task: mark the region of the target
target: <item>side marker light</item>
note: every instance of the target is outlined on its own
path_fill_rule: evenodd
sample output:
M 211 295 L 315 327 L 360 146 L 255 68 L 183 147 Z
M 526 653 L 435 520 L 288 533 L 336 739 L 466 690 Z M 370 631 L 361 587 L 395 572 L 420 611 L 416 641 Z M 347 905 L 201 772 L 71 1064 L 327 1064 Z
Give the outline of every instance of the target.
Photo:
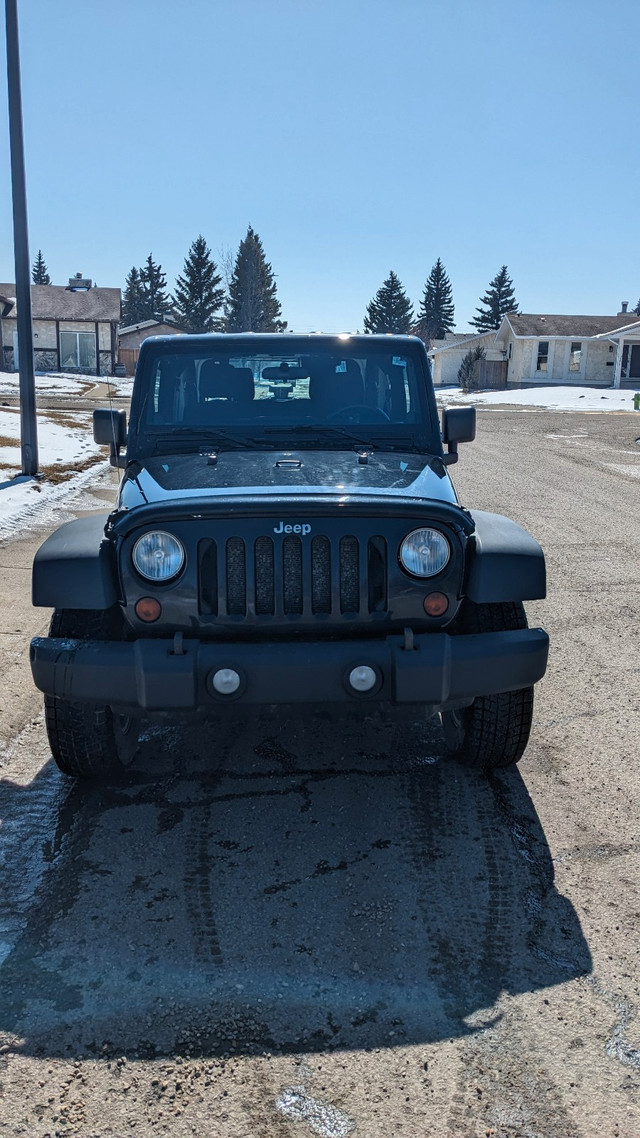
M 138 618 L 147 623 L 153 623 L 159 618 L 162 612 L 162 608 L 160 602 L 156 599 L 152 597 L 143 597 L 136 602 L 135 608 L 135 612 Z
M 449 602 L 447 596 L 440 592 L 433 592 L 426 596 L 423 603 L 424 609 L 428 616 L 435 617 L 439 617 L 445 614 L 449 606 Z

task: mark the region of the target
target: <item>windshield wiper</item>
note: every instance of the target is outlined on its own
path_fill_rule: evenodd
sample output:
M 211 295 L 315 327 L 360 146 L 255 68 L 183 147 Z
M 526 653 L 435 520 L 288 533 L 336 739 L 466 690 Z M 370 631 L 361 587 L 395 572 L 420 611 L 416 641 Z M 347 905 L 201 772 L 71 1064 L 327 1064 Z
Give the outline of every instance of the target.
M 363 437 L 340 425 L 325 424 L 313 425 L 298 425 L 264 428 L 265 435 L 277 435 L 287 438 L 289 446 L 298 436 L 303 434 L 305 442 L 324 442 L 331 436 L 347 441 L 353 445 L 369 450 L 422 449 L 418 447 L 413 436 L 407 438 L 397 435 L 378 437 Z
M 181 453 L 206 453 L 210 450 L 241 449 L 255 449 L 258 440 L 249 436 L 239 437 L 228 432 L 216 431 L 194 433 L 190 427 L 176 427 L 168 434 L 157 437 L 154 447 L 155 453 L 169 443 L 170 453 L 179 449 Z

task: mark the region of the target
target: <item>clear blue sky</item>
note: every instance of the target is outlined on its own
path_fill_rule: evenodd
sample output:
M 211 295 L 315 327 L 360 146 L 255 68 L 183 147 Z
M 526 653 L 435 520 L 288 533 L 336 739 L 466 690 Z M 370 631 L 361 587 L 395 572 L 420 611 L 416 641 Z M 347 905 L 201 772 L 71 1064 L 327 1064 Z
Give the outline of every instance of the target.
M 492 276 L 506 262 L 524 312 L 616 313 L 623 298 L 634 306 L 640 295 L 640 149 L 637 141 L 640 4 L 633 0 L 266 0 L 18 0 L 19 9 L 31 258 L 41 248 L 55 284 L 79 271 L 105 286 L 123 286 L 126 273 L 152 252 L 173 284 L 192 240 L 202 232 L 214 252 L 236 248 L 250 223 L 260 235 L 276 275 L 284 316 L 295 331 L 361 329 L 364 307 L 393 267 L 416 305 L 435 259 L 441 256 L 453 284 L 457 329 L 463 332 Z M 3 34 L 2 43 L 0 206 L 0 279 L 14 280 Z

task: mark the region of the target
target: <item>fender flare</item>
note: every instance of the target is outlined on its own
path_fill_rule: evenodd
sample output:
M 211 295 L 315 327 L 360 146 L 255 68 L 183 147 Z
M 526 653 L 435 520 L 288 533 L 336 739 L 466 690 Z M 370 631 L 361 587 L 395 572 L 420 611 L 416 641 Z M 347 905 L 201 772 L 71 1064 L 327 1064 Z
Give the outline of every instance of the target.
M 77 609 L 108 609 L 117 602 L 117 581 L 112 543 L 105 538 L 105 527 L 110 514 L 106 512 L 99 512 L 66 523 L 46 539 L 35 555 L 32 574 L 32 602 L 34 606 Z
M 467 548 L 469 561 L 464 592 L 469 599 L 476 603 L 489 603 L 541 599 L 546 596 L 546 574 L 544 554 L 539 545 L 524 528 L 505 516 L 480 510 L 471 512 L 476 529 L 469 539 Z

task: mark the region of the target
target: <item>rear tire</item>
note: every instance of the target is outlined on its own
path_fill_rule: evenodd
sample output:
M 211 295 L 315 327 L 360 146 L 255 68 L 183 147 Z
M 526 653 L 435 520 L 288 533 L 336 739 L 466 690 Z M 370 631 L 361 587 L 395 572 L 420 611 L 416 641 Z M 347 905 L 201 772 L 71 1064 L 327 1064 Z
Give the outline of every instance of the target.
M 45 695 L 45 719 L 48 738 L 54 760 L 61 771 L 72 777 L 101 781 L 114 780 L 121 776 L 133 759 L 137 749 L 140 721 L 137 717 L 116 715 L 108 705 L 62 699 L 55 696 Z M 119 609 L 104 610 L 55 610 L 50 627 L 50 636 L 87 640 L 117 639 L 121 621 Z
M 533 714 L 533 687 L 476 698 L 470 706 L 456 710 L 440 713 L 447 747 L 450 754 L 464 765 L 486 772 L 505 768 L 518 762 L 528 744 Z M 461 634 L 484 633 L 526 628 L 527 620 L 523 605 L 519 601 L 479 605 L 466 601 L 456 624 L 455 631 Z

